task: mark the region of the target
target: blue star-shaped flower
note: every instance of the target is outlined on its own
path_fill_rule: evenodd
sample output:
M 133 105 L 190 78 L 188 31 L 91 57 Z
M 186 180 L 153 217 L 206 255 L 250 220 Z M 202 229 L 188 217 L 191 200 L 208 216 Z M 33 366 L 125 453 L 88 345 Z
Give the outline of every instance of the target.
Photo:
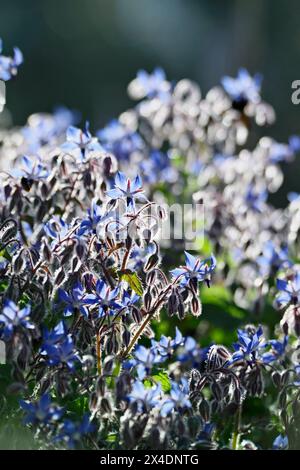
M 185 285 L 190 281 L 188 280 L 194 279 L 200 282 L 205 280 L 209 281 L 211 274 L 214 270 L 216 266 L 216 260 L 213 255 L 208 259 L 202 261 L 189 253 L 185 251 L 185 257 L 186 265 L 175 269 L 170 272 L 174 278 L 181 278 L 181 284 Z
M 85 127 L 83 130 L 73 126 L 69 126 L 67 130 L 66 135 L 67 140 L 61 147 L 63 151 L 72 153 L 75 152 L 75 155 L 78 155 L 80 160 L 84 160 L 87 153 L 97 151 L 103 151 L 102 147 L 99 143 L 97 138 L 93 137 L 89 131 L 89 124 L 87 121 Z
M 71 290 L 70 294 L 66 291 L 62 289 L 58 290 L 59 299 L 64 302 L 66 306 L 64 310 L 64 314 L 66 317 L 72 315 L 76 309 L 77 310 L 86 317 L 88 317 L 88 311 L 87 306 L 95 304 L 96 300 L 94 296 L 90 294 L 86 294 L 86 293 L 81 283 L 77 282 Z
M 238 342 L 233 345 L 235 351 L 227 364 L 231 364 L 241 360 L 246 360 L 250 362 L 255 362 L 258 358 L 258 350 L 266 346 L 265 340 L 263 336 L 263 331 L 260 325 L 255 332 L 244 330 L 238 329 Z
M 4 307 L 0 316 L 0 327 L 2 324 L 2 331 L 0 328 L 0 336 L 5 340 L 9 340 L 13 334 L 16 328 L 21 327 L 28 329 L 33 329 L 35 328 L 34 324 L 30 321 L 30 317 L 31 307 L 28 305 L 21 310 L 13 301 L 7 300 L 4 305 Z
M 76 362 L 80 361 L 77 351 L 75 349 L 74 343 L 70 334 L 61 341 L 53 345 L 45 342 L 42 346 L 42 351 L 46 353 L 48 357 L 48 364 L 51 366 L 66 365 L 69 370 L 72 371 L 74 370 Z
M 126 202 L 128 208 L 134 209 L 135 205 L 135 199 L 146 200 L 144 193 L 143 195 L 142 180 L 138 174 L 135 179 L 131 180 L 125 176 L 123 172 L 117 172 L 115 178 L 114 187 L 106 192 L 107 196 L 112 199 L 124 199 Z
M 99 317 L 103 317 L 108 313 L 111 315 L 115 314 L 117 310 L 123 307 L 121 300 L 118 300 L 119 291 L 118 287 L 114 289 L 107 285 L 103 280 L 99 279 L 96 284 L 95 290 L 95 294 L 92 294 L 88 297 L 92 304 L 96 304 L 99 308 Z

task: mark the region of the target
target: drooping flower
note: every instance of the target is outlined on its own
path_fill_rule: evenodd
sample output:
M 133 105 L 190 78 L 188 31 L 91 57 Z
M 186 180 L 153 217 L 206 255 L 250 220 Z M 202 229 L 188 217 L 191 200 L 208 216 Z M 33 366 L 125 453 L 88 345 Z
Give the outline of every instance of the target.
M 125 290 L 123 293 L 121 302 L 122 308 L 125 307 L 129 307 L 135 304 L 139 301 L 140 297 L 139 295 L 133 292 L 131 293 Z
M 41 148 L 47 145 L 51 145 L 56 146 L 58 137 L 59 139 L 66 131 L 69 126 L 75 123 L 79 119 L 77 113 L 62 106 L 55 108 L 53 114 L 37 113 L 30 116 L 26 125 L 21 130 L 23 136 L 30 154 L 38 154 Z

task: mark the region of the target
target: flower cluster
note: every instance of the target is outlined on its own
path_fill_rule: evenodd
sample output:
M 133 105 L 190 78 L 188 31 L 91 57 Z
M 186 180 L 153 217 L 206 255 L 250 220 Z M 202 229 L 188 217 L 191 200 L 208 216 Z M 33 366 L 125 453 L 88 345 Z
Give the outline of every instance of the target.
M 226 77 L 203 97 L 197 84 L 184 79 L 176 83 L 168 81 L 162 69 L 156 69 L 151 74 L 141 70 L 128 87 L 129 95 L 139 103 L 93 135 L 88 122 L 80 129 L 77 113 L 61 108 L 51 114 L 32 114 L 23 128 L 0 132 L 0 340 L 4 343 L 10 374 L 8 391 L 16 394 L 27 426 L 31 429 L 40 448 L 147 449 L 217 449 L 296 448 L 300 438 L 299 415 L 300 358 L 298 354 L 298 339 L 300 335 L 300 269 L 297 263 L 300 216 L 300 196 L 292 194 L 286 209 L 277 209 L 269 203 L 269 194 L 278 190 L 283 180 L 282 163 L 291 162 L 300 148 L 300 139 L 293 135 L 286 145 L 264 136 L 250 152 L 245 146 L 252 125 L 271 124 L 275 118 L 274 110 L 261 99 L 261 77 L 241 69 L 236 78 Z M 205 202 L 205 243 L 197 250 L 184 251 L 182 242 L 161 246 L 157 237 L 164 215 L 162 203 Z M 11 79 L 23 59 L 17 48 L 13 59 L 0 56 L 0 79 Z M 249 406 L 256 399 L 263 419 L 249 416 Z M 218 322 L 218 314 L 236 328 L 238 333 L 225 335 L 231 327 Z M 275 308 L 284 313 L 281 321 Z

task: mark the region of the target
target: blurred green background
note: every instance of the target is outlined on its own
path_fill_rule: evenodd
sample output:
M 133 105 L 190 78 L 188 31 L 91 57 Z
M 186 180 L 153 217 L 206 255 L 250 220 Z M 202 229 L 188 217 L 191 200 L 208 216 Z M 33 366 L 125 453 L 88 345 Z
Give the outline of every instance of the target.
M 300 106 L 291 104 L 291 82 L 300 78 L 300 2 L 294 0 L 84 0 L 0 0 L 0 37 L 4 39 L 5 53 L 14 45 L 18 45 L 26 57 L 18 79 L 7 86 L 8 107 L 12 113 L 14 123 L 23 124 L 29 114 L 39 111 L 51 111 L 56 104 L 63 104 L 81 111 L 83 120 L 89 119 L 94 130 L 131 105 L 126 93 L 126 86 L 140 67 L 150 71 L 158 64 L 165 69 L 169 78 L 176 79 L 188 77 L 200 83 L 203 93 L 218 82 L 223 74 L 235 75 L 238 68 L 243 65 L 252 73 L 259 71 L 264 74 L 263 97 L 274 105 L 277 112 L 277 124 L 266 132 L 280 140 L 286 140 L 290 134 L 300 133 Z M 279 204 L 284 204 L 286 188 L 297 191 L 299 162 L 286 169 L 287 181 L 276 199 Z

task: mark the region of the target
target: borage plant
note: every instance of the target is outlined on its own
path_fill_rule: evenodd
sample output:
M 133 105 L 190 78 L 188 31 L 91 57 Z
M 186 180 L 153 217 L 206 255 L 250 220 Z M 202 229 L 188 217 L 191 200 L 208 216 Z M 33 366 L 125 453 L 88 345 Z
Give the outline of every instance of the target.
M 237 78 L 223 77 L 222 87 L 215 87 L 203 98 L 198 86 L 188 80 L 170 83 L 160 68 L 151 74 L 141 71 L 129 86 L 129 93 L 139 103 L 92 136 L 88 122 L 80 130 L 75 113 L 61 107 L 52 114 L 32 114 L 23 128 L 1 131 L 0 254 L 0 338 L 5 350 L 5 364 L 0 366 L 2 399 L 1 441 L 11 432 L 10 445 L 42 448 L 141 449 L 216 449 L 299 448 L 299 343 L 300 293 L 298 257 L 299 195 L 292 194 L 287 209 L 277 210 L 268 201 L 269 193 L 276 192 L 283 180 L 281 162 L 292 161 L 300 146 L 300 139 L 294 135 L 286 145 L 264 136 L 252 151 L 245 148 L 251 125 L 272 124 L 276 113 L 260 98 L 261 76 L 251 77 L 245 69 L 240 70 Z M 165 204 L 193 202 L 204 202 L 206 212 L 204 243 L 197 239 L 197 250 L 183 252 L 184 240 L 171 240 L 161 248 L 159 235 L 166 213 Z M 0 77 L 6 81 L 14 75 L 23 58 L 17 48 L 14 58 L 0 57 Z M 280 326 L 274 307 L 284 311 Z M 215 318 L 219 316 L 226 320 L 222 327 Z M 203 299 L 205 320 L 200 320 Z M 213 308 L 214 316 L 205 314 Z

